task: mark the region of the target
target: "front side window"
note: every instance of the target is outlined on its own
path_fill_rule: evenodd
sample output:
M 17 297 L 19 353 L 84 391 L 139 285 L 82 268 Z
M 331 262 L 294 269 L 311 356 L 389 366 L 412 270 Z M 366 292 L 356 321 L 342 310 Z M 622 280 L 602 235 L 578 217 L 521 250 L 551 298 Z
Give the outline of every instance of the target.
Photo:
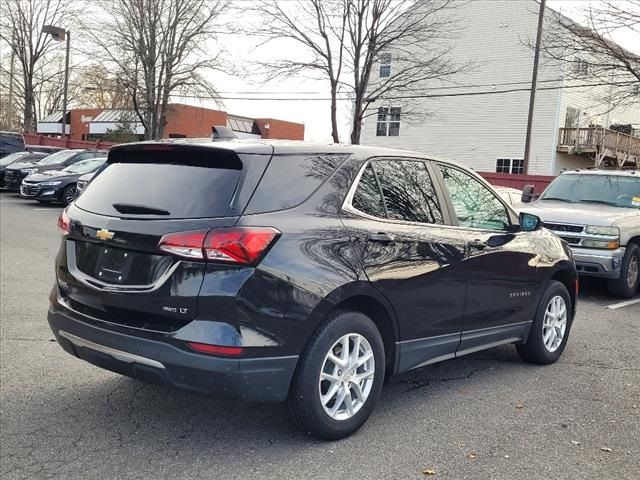
M 465 227 L 489 230 L 504 230 L 510 225 L 509 216 L 506 208 L 490 190 L 482 183 L 471 175 L 455 168 L 440 164 L 440 170 L 450 195 L 459 225 Z
M 361 177 L 353 197 L 352 206 L 358 210 L 369 215 L 382 218 L 386 218 L 382 195 L 375 174 L 370 163 L 365 169 Z
M 384 53 L 380 55 L 380 63 L 379 78 L 386 78 L 390 77 L 391 73 L 391 64 L 392 58 L 390 53 Z
M 372 163 L 376 172 L 380 183 L 388 215 L 388 218 L 403 221 L 436 224 L 443 224 L 443 217 L 435 190 L 427 169 L 425 163 L 421 161 L 389 161 L 385 160 Z
M 379 107 L 378 110 L 377 121 L 376 136 L 399 136 L 401 115 L 401 107 Z

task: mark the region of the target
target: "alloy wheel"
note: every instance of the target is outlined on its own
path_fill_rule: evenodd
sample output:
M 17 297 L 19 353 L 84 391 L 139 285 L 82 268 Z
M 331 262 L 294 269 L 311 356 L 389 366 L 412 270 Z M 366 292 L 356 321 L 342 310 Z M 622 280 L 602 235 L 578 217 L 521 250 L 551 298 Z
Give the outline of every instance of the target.
M 354 333 L 350 333 L 343 336 L 335 342 L 325 357 L 319 377 L 319 393 L 321 403 L 326 414 L 334 420 L 347 420 L 354 416 L 366 402 L 371 392 L 375 374 L 375 361 L 372 347 L 364 336 Z
M 567 306 L 562 296 L 554 296 L 549 302 L 546 308 L 542 329 L 544 347 L 550 352 L 556 351 L 562 343 L 565 333 L 567 325 Z
M 640 268 L 639 267 L 639 261 L 637 255 L 632 255 L 629 262 L 627 270 L 627 283 L 630 288 L 635 287 L 638 277 Z
M 76 190 L 75 188 L 71 188 L 65 193 L 65 197 L 64 199 L 66 204 L 67 204 L 71 203 L 74 199 L 75 198 Z

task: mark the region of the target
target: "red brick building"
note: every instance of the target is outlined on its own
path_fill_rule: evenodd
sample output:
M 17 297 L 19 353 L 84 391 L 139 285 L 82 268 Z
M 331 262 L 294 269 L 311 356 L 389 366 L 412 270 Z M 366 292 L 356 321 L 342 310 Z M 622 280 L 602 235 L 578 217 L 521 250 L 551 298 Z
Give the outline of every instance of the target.
M 168 107 L 164 132 L 164 138 L 194 138 L 211 136 L 212 126 L 226 126 L 242 137 L 281 139 L 304 140 L 304 124 L 269 118 L 252 118 L 233 115 L 226 112 L 182 104 L 170 104 Z M 128 124 L 132 131 L 140 135 L 144 134 L 144 129 L 131 110 L 76 109 L 68 111 L 65 126 L 71 140 L 100 140 L 107 131 L 116 129 L 119 125 Z M 62 133 L 62 112 L 55 112 L 38 122 L 38 134 L 58 136 Z

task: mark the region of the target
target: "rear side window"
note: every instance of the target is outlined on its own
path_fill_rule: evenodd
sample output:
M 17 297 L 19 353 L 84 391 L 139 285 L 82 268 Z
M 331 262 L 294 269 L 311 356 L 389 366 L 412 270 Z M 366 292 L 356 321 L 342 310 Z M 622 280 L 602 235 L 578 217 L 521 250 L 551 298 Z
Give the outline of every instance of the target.
M 369 215 L 382 218 L 386 218 L 382 195 L 371 164 L 369 164 L 365 169 L 361 177 L 353 197 L 352 206 L 358 210 Z
M 443 216 L 435 190 L 427 169 L 425 163 L 421 161 L 386 161 L 373 162 L 382 190 L 388 214 L 388 218 L 398 220 L 434 224 L 443 224 Z
M 253 214 L 282 210 L 298 206 L 314 193 L 317 188 L 343 163 L 347 156 L 342 154 L 332 155 L 320 155 L 274 155 L 265 173 L 251 199 L 244 214 Z
M 189 152 L 176 153 L 171 163 L 153 162 L 153 152 L 148 152 L 152 155 L 137 155 L 140 162 L 135 162 L 136 156 L 129 162 L 108 164 L 93 180 L 76 202 L 79 208 L 95 213 L 111 216 L 159 215 L 165 218 L 207 218 L 224 216 L 232 198 L 242 171 L 240 161 L 231 165 L 227 162 L 216 162 L 214 153 L 210 153 L 209 164 L 189 161 Z M 181 156 L 187 157 L 188 164 L 180 163 Z

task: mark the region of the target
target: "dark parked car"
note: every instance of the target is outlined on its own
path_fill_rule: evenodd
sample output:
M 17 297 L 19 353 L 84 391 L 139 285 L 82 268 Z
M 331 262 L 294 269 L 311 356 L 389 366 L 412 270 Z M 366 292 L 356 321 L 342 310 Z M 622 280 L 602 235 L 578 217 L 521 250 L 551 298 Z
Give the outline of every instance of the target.
M 25 144 L 23 135 L 19 133 L 15 132 L 0 131 L 0 158 L 4 157 L 10 154 L 18 152 L 25 152 Z
M 80 161 L 107 155 L 105 151 L 93 150 L 73 149 L 71 150 L 63 150 L 52 154 L 43 159 L 38 162 L 16 162 L 7 168 L 5 174 L 5 188 L 14 191 L 18 191 L 24 178 L 35 173 L 41 173 L 51 170 L 59 170 L 71 165 Z
M 41 153 L 33 153 L 26 151 L 24 152 L 16 152 L 0 158 L 0 188 L 4 188 L 4 181 L 5 171 L 8 166 L 16 163 L 17 162 L 25 162 L 30 163 L 37 162 L 48 155 Z
M 111 148 L 106 167 L 58 218 L 63 237 L 56 263 L 56 283 L 51 295 L 48 320 L 58 342 L 68 352 L 95 365 L 145 381 L 247 401 L 286 401 L 294 419 L 309 434 L 326 439 L 342 438 L 358 429 L 372 412 L 386 377 L 502 344 L 514 343 L 523 359 L 544 365 L 556 361 L 564 351 L 574 316 L 578 280 L 570 249 L 559 237 L 543 229 L 536 215 L 516 215 L 484 180 L 464 167 L 411 152 L 339 145 L 319 146 L 296 142 L 213 141 L 206 143 L 139 143 Z
M 31 198 L 44 203 L 56 202 L 65 205 L 69 204 L 76 196 L 76 186 L 79 179 L 82 175 L 94 172 L 100 168 L 106 161 L 106 157 L 99 157 L 91 159 L 80 161 L 61 170 L 52 170 L 34 174 L 29 176 L 24 179 L 20 188 L 20 195 L 24 198 Z
M 76 186 L 76 197 L 80 195 L 84 190 L 93 177 L 95 176 L 97 172 L 93 172 L 81 176 L 78 180 Z

